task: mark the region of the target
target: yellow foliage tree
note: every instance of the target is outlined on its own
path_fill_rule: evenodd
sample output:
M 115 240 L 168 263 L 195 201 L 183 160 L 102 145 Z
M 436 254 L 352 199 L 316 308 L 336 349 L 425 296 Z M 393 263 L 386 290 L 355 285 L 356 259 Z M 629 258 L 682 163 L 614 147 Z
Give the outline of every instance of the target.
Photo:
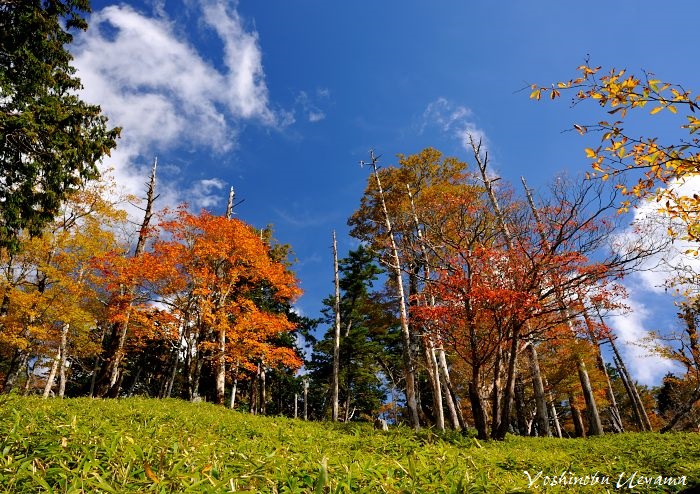
M 615 120 L 604 120 L 588 125 L 575 124 L 574 128 L 582 134 L 592 131 L 600 132 L 601 138 L 598 146 L 585 149 L 586 157 L 592 160 L 593 171 L 588 175 L 606 180 L 613 176 L 622 175 L 627 176 L 636 171 L 642 173 L 627 185 L 617 185 L 626 197 L 621 206 L 622 211 L 628 210 L 633 199 L 652 198 L 659 202 L 660 209 L 683 226 L 682 238 L 695 242 L 700 241 L 700 194 L 692 191 L 688 192 L 681 186 L 700 174 L 700 120 L 695 112 L 700 109 L 700 96 L 695 96 L 680 85 L 661 81 L 648 72 L 639 77 L 624 70 L 611 69 L 603 74 L 600 67 L 591 67 L 585 64 L 578 67 L 581 76 L 543 88 L 534 83 L 530 97 L 538 100 L 546 95 L 555 100 L 565 93 L 573 93 L 574 105 L 589 99 L 596 102 Z M 664 112 L 679 120 L 679 126 L 688 136 L 674 142 L 661 142 L 658 137 L 650 136 L 635 137 L 624 129 L 628 114 L 647 110 L 651 116 Z

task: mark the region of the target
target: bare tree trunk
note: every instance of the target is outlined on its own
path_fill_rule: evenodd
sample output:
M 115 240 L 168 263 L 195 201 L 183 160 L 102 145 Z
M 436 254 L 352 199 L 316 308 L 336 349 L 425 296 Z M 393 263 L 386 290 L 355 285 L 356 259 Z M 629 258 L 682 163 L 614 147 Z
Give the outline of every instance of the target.
M 29 358 L 29 352 L 26 350 L 16 349 L 10 362 L 9 368 L 5 377 L 5 382 L 3 383 L 2 392 L 7 393 L 11 391 L 18 383 L 22 370 L 25 369 Z M 27 338 L 29 337 L 29 331 L 25 328 L 22 332 L 22 337 Z
M 581 356 L 577 354 L 577 368 L 587 409 L 587 413 L 590 425 L 589 433 L 593 435 L 603 435 L 603 430 L 601 420 L 596 401 L 591 386 L 590 381 L 586 367 Z M 521 176 L 521 180 L 526 193 L 527 199 L 539 230 L 543 244 L 548 246 L 548 242 L 544 233 L 543 226 L 538 212 L 531 194 L 526 184 L 525 179 Z M 559 311 L 565 320 L 571 333 L 575 334 L 570 315 L 564 299 L 564 295 L 558 285 L 553 287 L 555 294 L 557 303 L 559 306 Z
M 575 436 L 585 438 L 586 436 L 585 428 L 580 410 L 575 406 L 574 398 L 573 395 L 569 395 L 569 399 L 570 407 L 572 415 L 572 420 L 574 425 L 575 431 Z
M 583 389 L 583 394 L 587 409 L 589 422 L 589 435 L 603 435 L 603 429 L 599 414 L 584 361 L 579 355 L 576 360 L 578 373 Z
M 262 415 L 266 415 L 266 403 L 267 399 L 266 392 L 266 372 L 264 362 L 261 366 L 260 379 L 260 412 Z
M 500 426 L 501 418 L 500 414 L 501 410 L 501 392 L 500 388 L 501 382 L 501 363 L 503 356 L 502 346 L 501 348 L 500 345 L 496 352 L 494 367 L 494 373 L 492 387 L 491 400 L 492 408 L 491 406 L 492 420 L 491 426 L 492 430 L 492 435 L 495 435 Z
M 506 383 L 503 396 L 500 426 L 493 438 L 499 440 L 504 440 L 508 432 L 511 411 L 513 403 L 515 384 L 518 349 L 518 341 L 520 340 L 519 327 L 511 327 L 511 345 L 510 352 L 508 356 L 508 362 L 506 378 Z
M 259 394 L 258 391 L 259 385 L 258 380 L 260 373 L 260 364 L 258 363 L 256 372 L 251 380 L 250 385 L 249 399 L 250 413 L 253 414 L 257 414 L 258 410 L 258 398 Z
M 221 327 L 218 333 L 218 343 L 216 363 L 216 404 L 220 405 L 224 405 L 225 397 L 226 369 L 226 331 L 224 327 Z
M 439 369 L 436 356 L 436 352 L 432 340 L 428 334 L 426 339 L 430 347 L 427 355 L 430 359 L 430 367 L 429 372 L 432 377 L 431 382 L 434 382 L 434 406 L 437 413 L 436 417 L 438 430 L 445 431 L 445 420 L 443 404 L 443 396 Z
M 645 431 L 651 431 L 652 429 L 646 410 L 639 394 L 634 381 L 631 377 L 614 341 L 615 339 L 612 334 L 608 334 L 607 340 L 610 344 L 613 351 L 614 358 L 614 362 L 617 368 L 624 386 L 632 404 L 633 412 L 641 429 Z M 605 324 L 599 311 L 597 314 L 602 324 Z
M 450 415 L 452 428 L 458 431 L 465 428 L 464 421 L 461 415 L 461 411 L 452 386 L 444 350 L 441 345 L 441 347 L 437 349 L 438 366 L 441 376 L 441 382 L 444 388 L 443 393 Z
M 91 398 L 95 398 L 96 386 L 97 378 L 100 373 L 100 369 L 101 355 L 96 355 L 94 363 L 90 383 L 89 395 Z M 100 348 L 104 346 L 105 332 L 106 331 L 104 327 L 100 327 Z
M 239 362 L 237 361 L 234 371 L 233 378 L 233 383 L 230 400 L 229 407 L 230 409 L 234 409 L 235 405 L 237 390 L 238 380 L 238 376 Z
M 23 388 L 23 396 L 27 396 L 29 394 L 33 380 L 33 373 L 34 367 L 36 363 L 36 359 L 33 360 L 27 359 L 25 369 L 25 380 Z
M 54 383 L 56 374 L 61 356 L 61 351 L 60 346 L 57 351 L 56 355 L 52 361 L 52 365 L 49 373 L 47 379 L 43 393 L 43 398 L 48 398 L 51 393 Z
M 539 364 L 538 355 L 534 343 L 531 341 L 527 343 L 529 364 L 532 378 L 536 409 L 536 415 L 535 419 L 537 424 L 538 435 L 544 436 L 551 436 L 551 430 L 549 426 L 549 419 L 547 409 L 547 404 L 544 385 Z
M 550 414 L 554 427 L 554 431 L 557 438 L 562 438 L 562 432 L 555 403 L 552 393 L 551 388 L 548 392 L 548 396 L 550 405 L 550 410 L 551 410 Z
M 488 439 L 488 421 L 485 407 L 479 390 L 480 384 L 480 369 L 478 365 L 476 366 L 472 366 L 472 376 L 470 380 L 468 389 L 471 408 L 478 439 L 484 440 Z
M 339 376 L 340 354 L 341 315 L 340 312 L 340 296 L 339 273 L 336 234 L 333 230 L 333 248 L 334 270 L 334 286 L 335 290 L 334 305 L 335 318 L 333 356 L 332 385 L 332 421 L 338 421 L 339 415 Z
M 124 348 L 128 332 L 129 321 L 132 303 L 130 301 L 126 309 L 126 313 L 123 321 L 119 323 L 116 329 L 117 340 L 105 361 L 107 368 L 103 370 L 103 374 L 109 375 L 108 385 L 105 383 L 100 386 L 98 391 L 98 395 L 103 396 L 108 394 L 116 396 L 120 393 L 117 384 L 121 371 L 120 367 L 125 354 Z M 155 200 L 158 196 L 155 193 L 156 179 L 157 157 L 153 165 L 150 180 L 147 186 L 146 206 L 144 210 L 144 218 L 140 228 L 136 247 L 134 253 L 134 257 L 138 256 L 144 251 L 146 242 L 148 235 L 148 229 L 153 212 L 152 208 Z M 134 292 L 134 287 L 124 287 L 132 296 Z
M 520 375 L 516 376 L 515 393 L 515 405 L 517 425 L 519 434 L 522 436 L 528 435 L 528 426 L 525 411 L 525 401 L 524 388 L 525 386 Z
M 596 349 L 596 364 L 598 368 L 604 375 L 606 382 L 606 396 L 609 402 L 608 411 L 610 415 L 612 428 L 615 433 L 619 433 L 624 432 L 624 429 L 616 399 L 611 382 L 602 354 L 599 341 L 594 331 L 593 325 L 588 313 L 584 308 L 583 316 L 590 340 L 594 345 Z
M 422 340 L 425 354 L 426 364 L 426 369 L 431 387 L 433 398 L 433 406 L 435 411 L 436 423 L 439 430 L 445 430 L 445 421 L 442 394 L 441 377 L 437 361 L 435 348 L 432 332 L 428 326 Z M 410 184 L 406 184 L 408 197 L 410 202 L 414 224 L 420 247 L 421 255 L 425 278 L 424 283 L 426 288 L 431 279 L 431 273 L 430 262 L 426 245 L 426 240 L 423 235 L 412 194 Z M 431 293 L 429 299 L 426 298 L 426 304 L 432 307 L 435 306 L 434 296 Z M 448 407 L 454 405 L 450 403 Z
M 404 368 L 406 391 L 406 402 L 408 410 L 409 422 L 412 428 L 416 430 L 420 429 L 420 422 L 416 397 L 416 379 L 411 347 L 411 335 L 409 326 L 400 260 L 391 222 L 384 198 L 384 194 L 378 172 L 377 165 L 378 158 L 371 151 L 371 158 L 374 176 L 376 180 L 391 249 L 393 262 L 392 268 L 397 287 L 400 316 L 400 321 L 402 341 L 402 352 Z
M 63 326 L 61 331 L 60 348 L 59 373 L 59 385 L 58 396 L 63 399 L 65 395 L 66 384 L 67 348 L 67 339 L 69 328 L 69 324 L 65 323 Z
M 304 380 L 303 384 L 304 400 L 304 410 L 303 408 L 304 421 L 308 421 L 308 395 L 309 383 L 308 378 Z
M 224 405 L 225 397 L 226 373 L 226 329 L 222 326 L 219 331 L 217 343 L 218 343 L 215 374 L 216 403 L 220 405 Z M 231 219 L 233 212 L 235 192 L 232 186 L 230 189 L 225 216 L 227 219 Z M 223 295 L 221 295 L 219 301 L 219 305 L 223 307 Z

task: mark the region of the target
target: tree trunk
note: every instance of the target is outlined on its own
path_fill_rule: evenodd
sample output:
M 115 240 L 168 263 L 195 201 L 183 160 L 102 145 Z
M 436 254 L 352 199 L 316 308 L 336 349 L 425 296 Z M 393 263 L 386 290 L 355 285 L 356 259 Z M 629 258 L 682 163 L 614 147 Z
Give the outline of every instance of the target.
M 525 436 L 528 435 L 528 429 L 527 420 L 525 412 L 525 401 L 524 388 L 525 386 L 520 375 L 516 376 L 515 391 L 515 408 L 518 431 L 521 436 Z
M 266 415 L 266 403 L 267 399 L 266 392 L 266 371 L 263 363 L 261 366 L 260 375 L 260 412 L 262 415 Z
M 225 363 L 226 355 L 226 333 L 225 328 L 222 327 L 219 332 L 218 337 L 218 343 L 216 365 L 216 404 L 220 405 L 224 405 L 225 397 L 226 367 Z
M 579 355 L 577 358 L 577 368 L 582 387 L 583 394 L 586 404 L 589 423 L 589 435 L 603 435 L 603 429 L 594 395 L 584 361 Z
M 304 407 L 303 411 L 304 417 L 304 421 L 308 421 L 308 393 L 309 383 L 308 379 L 305 379 L 303 384 L 304 400 Z
M 574 397 L 570 394 L 569 399 L 570 407 L 572 415 L 572 419 L 575 431 L 576 438 L 577 437 L 585 438 L 586 436 L 585 428 L 582 416 L 580 410 L 575 406 Z
M 614 360 L 624 384 L 630 400 L 633 405 L 633 410 L 637 418 L 641 429 L 645 431 L 651 431 L 652 427 L 645 408 L 637 389 L 634 381 L 631 377 L 623 361 L 612 336 L 608 334 L 608 341 L 611 345 L 614 355 Z
M 493 436 L 500 427 L 501 417 L 500 415 L 501 411 L 501 362 L 503 355 L 502 347 L 499 347 L 496 352 L 494 368 L 493 382 L 491 396 L 491 406 L 492 422 L 491 426 L 492 432 Z
M 436 356 L 436 352 L 431 328 L 427 326 L 422 341 L 425 353 L 426 366 L 433 397 L 433 406 L 435 411 L 436 423 L 439 430 L 445 430 L 445 423 L 442 393 L 441 378 Z M 421 260 L 423 266 L 425 281 L 424 289 L 427 290 L 431 277 L 431 273 L 430 262 L 424 236 L 416 210 L 412 192 L 411 192 L 410 184 L 406 184 L 408 197 L 410 202 L 414 225 L 420 246 Z M 435 301 L 432 293 L 429 298 L 424 297 L 426 305 L 435 306 Z M 417 286 L 413 293 L 418 294 Z M 418 271 L 421 268 L 417 266 Z
M 176 378 L 179 364 L 180 360 L 179 355 L 179 349 L 177 348 L 173 350 L 173 360 L 171 373 L 167 382 L 166 387 L 164 391 L 164 398 L 170 398 L 172 393 L 172 389 Z
M 332 380 L 332 421 L 338 421 L 339 415 L 339 376 L 340 354 L 341 315 L 340 312 L 340 296 L 339 273 L 336 234 L 333 230 L 332 240 L 333 238 L 334 279 L 334 286 L 335 290 L 334 305 L 335 320 L 334 333 L 333 359 Z
M 487 440 L 489 436 L 487 426 L 488 428 L 486 411 L 480 392 L 480 371 L 478 367 L 472 367 L 472 377 L 469 383 L 469 395 L 471 407 L 478 439 Z
M 14 353 L 9 366 L 2 389 L 4 393 L 8 393 L 18 384 L 22 370 L 25 369 L 29 358 L 29 353 L 26 351 L 17 349 Z
M 496 434 L 493 438 L 499 440 L 504 440 L 508 431 L 512 406 L 513 402 L 514 394 L 516 371 L 518 342 L 520 338 L 519 328 L 512 326 L 511 331 L 512 338 L 510 352 L 508 359 L 507 375 L 502 404 L 501 418 L 501 422 Z
M 538 356 L 534 342 L 531 341 L 527 343 L 528 357 L 533 386 L 536 409 L 536 415 L 535 419 L 537 424 L 538 435 L 543 436 L 552 436 L 549 424 L 549 419 L 547 409 L 547 404 L 545 390 L 540 368 Z
M 456 395 L 453 391 L 445 354 L 444 349 L 441 347 L 437 349 L 438 365 L 441 376 L 441 382 L 444 388 L 443 393 L 450 415 L 452 428 L 458 431 L 465 428 L 464 422 Z
M 117 336 L 116 343 L 112 345 L 111 354 L 107 355 L 104 360 L 106 368 L 103 372 L 104 375 L 109 375 L 109 381 L 98 387 L 98 396 L 103 396 L 107 395 L 118 396 L 119 392 L 119 388 L 118 383 L 121 371 L 120 367 L 125 354 L 124 348 L 128 331 L 129 320 L 132 304 L 131 299 L 126 308 L 126 313 L 123 321 L 118 324 L 114 332 Z M 140 228 L 137 242 L 134 253 L 134 257 L 138 256 L 144 251 L 146 242 L 148 235 L 148 229 L 153 212 L 153 206 L 154 202 L 157 197 L 155 193 L 156 180 L 157 158 L 156 158 L 153 165 L 150 179 L 147 189 L 146 206 L 144 210 L 144 217 Z M 134 287 L 123 287 L 122 289 L 129 293 L 133 297 L 134 291 Z
M 548 393 L 549 400 L 551 413 L 550 414 L 554 426 L 554 430 L 556 437 L 561 438 L 563 437 L 562 432 L 554 399 L 553 398 L 551 390 Z
M 56 374 L 61 356 L 61 351 L 60 346 L 57 351 L 56 355 L 52 361 L 52 365 L 49 374 L 48 374 L 43 394 L 43 398 L 48 398 L 51 393 L 54 383 Z
M 426 370 L 432 393 L 435 422 L 436 427 L 441 431 L 445 431 L 444 411 L 442 401 L 442 392 L 435 353 L 433 345 L 429 335 L 424 335 L 422 339 L 423 341 L 424 354 L 426 362 Z
M 406 401 L 410 426 L 417 431 L 420 427 L 420 422 L 416 397 L 416 381 L 411 346 L 411 334 L 409 326 L 400 260 L 391 222 L 384 198 L 384 194 L 377 168 L 377 159 L 372 151 L 371 155 L 373 171 L 377 185 L 390 244 L 393 262 L 392 268 L 396 284 L 397 285 L 402 343 L 402 355 L 403 359 L 406 391 Z
M 33 382 L 33 375 L 34 367 L 36 363 L 36 359 L 32 360 L 33 359 L 27 359 L 25 369 L 25 380 L 23 388 L 23 396 L 28 396 Z
M 67 380 L 66 376 L 67 358 L 67 339 L 69 328 L 69 324 L 65 323 L 63 326 L 61 331 L 60 348 L 59 373 L 59 385 L 58 396 L 64 399 Z

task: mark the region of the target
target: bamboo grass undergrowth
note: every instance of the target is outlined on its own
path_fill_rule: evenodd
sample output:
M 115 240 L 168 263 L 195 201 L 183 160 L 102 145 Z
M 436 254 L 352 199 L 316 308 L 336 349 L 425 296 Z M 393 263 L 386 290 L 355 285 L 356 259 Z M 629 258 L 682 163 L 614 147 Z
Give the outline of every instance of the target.
M 282 493 L 329 492 L 398 492 L 677 492 L 700 485 L 700 435 L 696 433 L 630 433 L 582 439 L 530 438 L 507 435 L 505 441 L 478 442 L 473 436 L 427 429 L 416 432 L 406 427 L 392 427 L 388 433 L 376 430 L 368 423 L 333 424 L 278 417 L 256 416 L 205 403 L 137 398 L 110 400 L 77 399 L 47 400 L 32 397 L 0 396 L 0 492 L 259 492 Z M 637 482 L 660 477 L 668 482 L 664 486 Z M 589 476 L 589 485 L 566 483 Z M 667 485 L 671 478 L 678 485 Z M 600 482 L 590 485 L 594 477 Z

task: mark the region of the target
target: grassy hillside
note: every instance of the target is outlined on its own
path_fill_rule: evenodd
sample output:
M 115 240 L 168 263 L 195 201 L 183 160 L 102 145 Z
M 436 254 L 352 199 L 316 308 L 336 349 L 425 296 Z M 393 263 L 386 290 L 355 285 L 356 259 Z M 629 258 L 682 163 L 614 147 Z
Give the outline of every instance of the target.
M 700 482 L 700 434 L 628 434 L 581 440 L 568 440 L 510 437 L 504 442 L 479 443 L 474 439 L 455 434 L 438 435 L 426 430 L 417 434 L 402 428 L 380 433 L 367 424 L 343 424 L 311 423 L 279 417 L 258 417 L 231 411 L 205 403 L 193 404 L 175 400 L 124 399 L 120 400 L 44 400 L 37 398 L 0 397 L 0 492 L 359 492 L 528 492 L 529 483 L 532 492 L 678 492 Z M 658 476 L 678 478 L 685 475 L 687 484 L 673 487 L 637 484 L 646 480 L 659 481 Z M 586 485 L 549 486 L 565 471 L 564 482 L 596 480 L 610 484 Z

